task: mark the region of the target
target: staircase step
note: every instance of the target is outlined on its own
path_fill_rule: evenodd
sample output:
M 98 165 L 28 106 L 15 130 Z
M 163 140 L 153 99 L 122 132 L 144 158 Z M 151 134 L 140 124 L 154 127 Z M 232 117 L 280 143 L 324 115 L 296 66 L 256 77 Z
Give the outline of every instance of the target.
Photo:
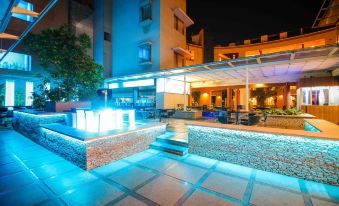
M 183 155 L 187 154 L 189 148 L 176 145 L 166 143 L 162 142 L 152 142 L 154 143 L 150 144 L 150 148 L 153 149 L 162 151 L 174 154 L 183 156 Z
M 160 136 L 156 138 L 156 141 L 159 142 L 166 143 L 170 144 L 184 147 L 188 147 L 188 142 L 184 140 L 180 139 L 177 139 L 174 137 L 171 138 L 163 137 Z

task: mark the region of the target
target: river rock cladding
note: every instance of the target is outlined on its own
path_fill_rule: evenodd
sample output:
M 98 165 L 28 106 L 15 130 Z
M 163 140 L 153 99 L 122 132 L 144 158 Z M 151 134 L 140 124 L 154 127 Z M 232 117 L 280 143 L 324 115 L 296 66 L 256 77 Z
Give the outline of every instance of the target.
M 300 137 L 245 131 L 196 126 L 188 126 L 189 131 L 188 135 L 189 141 L 189 153 L 242 165 L 258 169 L 282 174 L 334 185 L 339 185 L 339 141 L 325 140 Z
M 39 144 L 56 153 L 80 167 L 87 170 L 95 168 L 108 163 L 114 160 L 117 160 L 142 151 L 148 149 L 150 144 L 154 141 L 156 137 L 164 133 L 166 129 L 166 124 L 161 124 L 147 127 L 140 129 L 109 135 L 105 137 L 84 141 L 41 127 L 42 124 L 59 123 L 65 124 L 67 121 L 67 115 L 63 114 L 41 115 L 29 114 L 21 112 L 15 112 L 13 122 L 14 129 Z

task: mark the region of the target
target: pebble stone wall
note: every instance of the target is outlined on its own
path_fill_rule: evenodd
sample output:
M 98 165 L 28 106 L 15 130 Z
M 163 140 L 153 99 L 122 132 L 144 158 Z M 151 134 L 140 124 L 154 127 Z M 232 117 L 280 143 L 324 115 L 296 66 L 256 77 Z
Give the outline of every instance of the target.
M 154 141 L 156 137 L 164 133 L 166 129 L 166 124 L 157 124 L 152 126 L 148 126 L 135 130 L 98 138 L 84 141 L 59 133 L 43 127 L 43 124 L 60 123 L 65 124 L 67 121 L 67 116 L 63 114 L 43 115 L 39 115 L 15 112 L 13 121 L 14 129 L 41 145 L 63 157 L 83 169 L 88 170 L 101 166 L 115 160 L 117 160 L 142 151 L 148 149 L 150 144 Z
M 335 185 L 339 185 L 339 141 L 318 139 L 284 135 L 263 133 L 208 127 L 189 125 L 188 128 L 189 153 L 241 165 L 262 170 L 305 179 Z

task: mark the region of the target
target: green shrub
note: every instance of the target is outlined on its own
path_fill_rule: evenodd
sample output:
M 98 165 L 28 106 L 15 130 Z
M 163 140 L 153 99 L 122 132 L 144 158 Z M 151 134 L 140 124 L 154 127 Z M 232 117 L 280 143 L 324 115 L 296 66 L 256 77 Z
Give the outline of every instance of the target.
M 303 112 L 295 108 L 291 108 L 284 110 L 277 108 L 272 108 L 264 110 L 263 111 L 264 115 L 299 115 L 303 113 Z

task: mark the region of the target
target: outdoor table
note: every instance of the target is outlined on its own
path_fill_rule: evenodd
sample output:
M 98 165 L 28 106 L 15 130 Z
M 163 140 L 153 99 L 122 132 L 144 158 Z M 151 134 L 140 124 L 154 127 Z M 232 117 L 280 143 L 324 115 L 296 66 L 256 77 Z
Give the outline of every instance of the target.
M 236 125 L 240 124 L 239 123 L 239 115 L 240 113 L 247 114 L 245 113 L 250 113 L 250 111 L 242 110 L 237 110 L 229 112 L 230 114 L 234 113 L 235 115 L 236 122 L 235 120 Z

